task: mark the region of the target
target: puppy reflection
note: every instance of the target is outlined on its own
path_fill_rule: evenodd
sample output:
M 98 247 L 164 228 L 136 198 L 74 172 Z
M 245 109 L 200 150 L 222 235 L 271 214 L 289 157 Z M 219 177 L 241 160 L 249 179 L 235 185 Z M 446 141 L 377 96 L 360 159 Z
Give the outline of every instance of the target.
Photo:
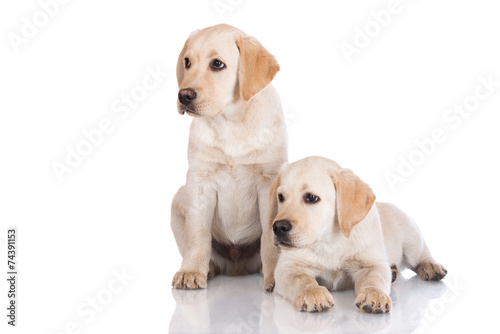
M 417 329 L 425 328 L 425 315 L 431 300 L 442 297 L 448 290 L 444 282 L 425 282 L 415 276 L 407 280 L 403 277 L 398 278 L 392 288 L 391 295 L 394 307 L 390 313 L 381 316 L 358 312 L 352 301 L 355 293 L 351 290 L 334 292 L 335 306 L 332 312 L 314 313 L 304 312 L 298 313 L 290 302 L 278 295 L 264 292 L 262 288 L 263 278 L 257 274 L 243 277 L 231 277 L 219 276 L 209 281 L 210 289 L 184 291 L 172 288 L 172 293 L 177 305 L 171 318 L 169 332 L 175 333 L 294 333 L 315 332 L 372 333 L 384 330 L 389 333 L 409 333 Z
M 209 289 L 188 290 L 172 289 L 172 293 L 176 303 L 176 309 L 172 316 L 169 333 L 250 333 L 261 326 L 260 319 L 264 310 L 269 313 L 273 311 L 269 306 L 263 307 L 263 300 L 266 293 L 262 286 L 263 282 L 260 275 L 256 274 L 248 276 L 236 277 L 219 276 L 209 281 Z
M 320 157 L 310 157 L 293 163 L 284 165 L 272 187 L 270 196 L 271 220 L 275 243 L 281 250 L 275 273 L 276 285 L 275 291 L 292 302 L 298 311 L 319 312 L 330 309 L 335 304 L 330 290 L 355 289 L 355 306 L 366 313 L 387 313 L 393 304 L 389 295 L 392 282 L 397 279 L 400 269 L 410 268 L 425 280 L 441 280 L 447 273 L 446 269 L 434 260 L 414 221 L 402 211 L 392 204 L 375 202 L 375 196 L 370 187 L 356 176 L 351 170 L 341 168 L 336 162 Z

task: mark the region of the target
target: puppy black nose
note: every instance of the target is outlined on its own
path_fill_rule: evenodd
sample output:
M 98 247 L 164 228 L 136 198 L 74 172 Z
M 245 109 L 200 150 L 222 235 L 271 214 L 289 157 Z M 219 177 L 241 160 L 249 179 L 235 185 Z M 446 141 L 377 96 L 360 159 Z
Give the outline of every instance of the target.
M 276 236 L 281 237 L 287 234 L 292 228 L 292 224 L 287 220 L 277 220 L 279 221 L 275 221 L 273 225 L 273 231 Z
M 194 99 L 196 99 L 197 94 L 196 93 L 193 89 L 187 88 L 185 89 L 181 89 L 178 94 L 178 98 L 181 104 L 186 105 L 186 106 L 191 103 Z

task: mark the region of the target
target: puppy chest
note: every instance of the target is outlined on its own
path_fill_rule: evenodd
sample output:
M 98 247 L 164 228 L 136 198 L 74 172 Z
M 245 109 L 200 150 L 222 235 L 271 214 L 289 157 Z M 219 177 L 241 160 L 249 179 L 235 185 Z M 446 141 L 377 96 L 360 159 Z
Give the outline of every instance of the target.
M 251 172 L 246 168 L 232 168 L 227 170 L 219 175 L 219 182 L 217 186 L 217 201 L 212 230 L 215 238 L 220 239 L 226 239 L 218 241 L 229 241 L 236 244 L 242 241 L 253 241 L 258 238 L 261 232 L 261 228 L 258 203 L 258 194 L 255 180 Z

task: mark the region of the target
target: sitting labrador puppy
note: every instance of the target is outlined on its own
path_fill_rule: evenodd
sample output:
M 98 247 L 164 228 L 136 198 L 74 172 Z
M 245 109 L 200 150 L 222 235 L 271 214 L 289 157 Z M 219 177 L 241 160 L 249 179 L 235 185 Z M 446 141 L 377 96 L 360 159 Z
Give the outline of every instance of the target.
M 254 38 L 233 27 L 226 25 L 217 25 L 193 32 L 187 40 L 179 56 L 177 65 L 178 95 L 178 113 L 192 116 L 188 148 L 188 170 L 185 185 L 181 187 L 173 198 L 171 210 L 171 226 L 180 252 L 183 258 L 180 270 L 175 275 L 172 282 L 173 288 L 188 289 L 206 288 L 208 276 L 212 277 L 218 274 L 235 275 L 255 273 L 261 269 L 264 275 L 266 287 L 271 290 L 274 286 L 273 272 L 278 250 L 273 246 L 272 233 L 262 234 L 263 226 L 268 227 L 269 207 L 269 190 L 282 164 L 287 161 L 287 139 L 285 123 L 279 96 L 270 83 L 280 68 L 274 57 Z M 261 263 L 261 252 L 263 259 L 270 259 Z
M 410 217 L 392 204 L 375 202 L 375 196 L 370 187 L 356 176 L 351 170 L 342 168 L 336 162 L 320 157 L 309 157 L 290 164 L 285 164 L 271 187 L 270 198 L 270 223 L 273 229 L 275 243 L 281 250 L 275 273 L 276 283 L 275 291 L 291 301 L 298 310 L 311 312 L 327 310 L 335 305 L 330 290 L 354 289 L 356 294 L 355 304 L 360 310 L 370 313 L 386 313 L 391 309 L 390 287 L 398 275 L 398 270 L 407 267 L 413 270 L 424 280 L 441 280 L 447 273 L 446 269 L 434 260 L 418 228 Z

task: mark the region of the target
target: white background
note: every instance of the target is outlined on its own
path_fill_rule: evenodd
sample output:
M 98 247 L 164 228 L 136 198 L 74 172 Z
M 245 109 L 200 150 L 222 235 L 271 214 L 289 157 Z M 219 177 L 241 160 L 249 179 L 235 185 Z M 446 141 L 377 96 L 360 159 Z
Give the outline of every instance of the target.
M 73 320 L 85 333 L 166 332 L 175 305 L 169 284 L 181 261 L 169 225 L 170 201 L 186 176 L 189 117 L 176 112 L 177 85 L 174 72 L 178 54 L 190 31 L 225 21 L 258 38 L 282 66 L 274 82 L 286 111 L 289 136 L 289 159 L 293 161 L 309 155 L 324 155 L 351 169 L 372 186 L 379 200 L 395 202 L 417 221 L 433 253 L 449 270 L 449 282 L 464 287 L 428 326 L 428 332 L 481 331 L 496 324 L 497 302 L 498 219 L 500 86 L 456 128 L 442 119 L 447 109 L 474 95 L 480 76 L 500 81 L 499 6 L 490 1 L 400 1 L 400 12 L 348 62 L 340 47 L 342 42 L 353 44 L 357 28 L 362 29 L 374 19 L 369 12 L 387 9 L 389 1 L 296 1 L 232 0 L 221 17 L 211 1 L 119 1 L 75 0 L 61 6 L 49 22 L 16 51 L 8 37 L 22 32 L 24 17 L 31 21 L 42 8 L 36 0 L 2 2 L 0 6 L 0 201 L 1 273 L 5 272 L 5 232 L 10 225 L 19 228 L 19 310 L 18 327 L 10 333 L 60 333 Z M 85 138 L 81 131 L 95 129 L 103 119 L 112 119 L 114 127 L 81 163 L 59 181 L 53 169 L 53 161 L 65 163 L 68 145 L 74 149 Z M 446 137 L 414 172 L 392 190 L 385 178 L 386 172 L 397 172 L 399 155 L 407 159 L 417 148 L 415 141 L 429 138 L 435 128 L 442 128 Z M 141 84 L 148 74 L 146 67 L 171 73 L 124 119 L 112 111 L 112 104 Z M 88 323 L 75 309 L 99 293 L 123 267 L 134 278 Z M 0 293 L 0 309 L 5 310 L 7 287 L 3 278 Z M 9 328 L 2 310 L 0 329 Z

